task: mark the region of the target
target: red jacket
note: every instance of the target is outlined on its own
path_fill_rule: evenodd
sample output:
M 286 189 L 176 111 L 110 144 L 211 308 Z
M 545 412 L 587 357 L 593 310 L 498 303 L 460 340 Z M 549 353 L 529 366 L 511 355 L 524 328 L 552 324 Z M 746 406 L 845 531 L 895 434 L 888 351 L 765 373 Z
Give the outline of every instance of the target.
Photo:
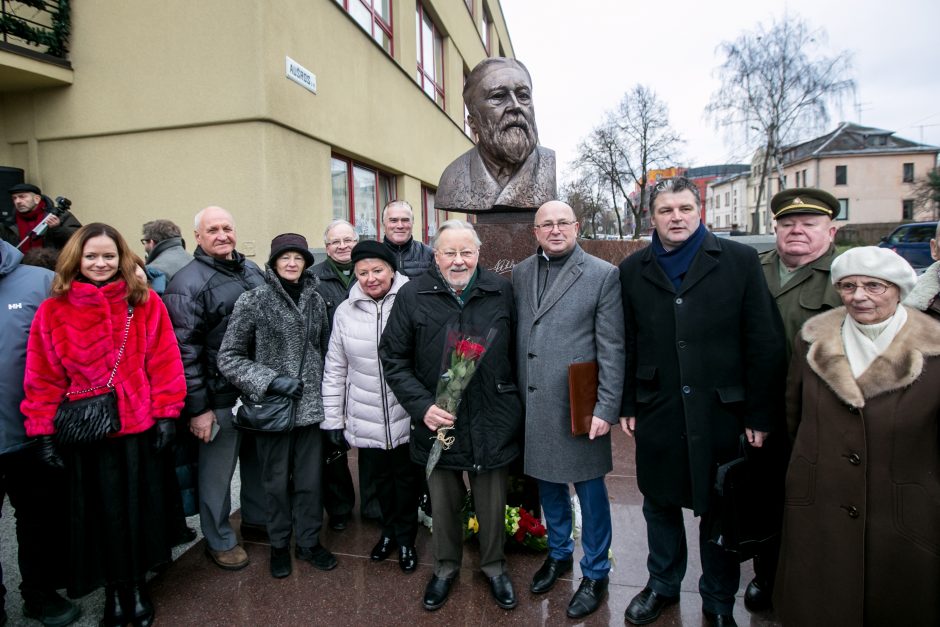
M 99 288 L 86 283 L 74 282 L 67 296 L 47 299 L 39 308 L 33 321 L 28 342 L 25 381 L 25 399 L 21 405 L 27 436 L 51 435 L 55 431 L 53 423 L 57 407 L 67 393 L 106 384 L 123 338 L 127 312 L 124 281 L 119 280 Z M 180 413 L 186 392 L 182 363 L 170 318 L 162 301 L 152 290 L 148 302 L 135 307 L 125 351 L 114 380 L 122 428 L 118 435 L 138 433 L 149 429 L 157 418 L 176 418 Z M 99 390 L 89 395 L 103 393 Z

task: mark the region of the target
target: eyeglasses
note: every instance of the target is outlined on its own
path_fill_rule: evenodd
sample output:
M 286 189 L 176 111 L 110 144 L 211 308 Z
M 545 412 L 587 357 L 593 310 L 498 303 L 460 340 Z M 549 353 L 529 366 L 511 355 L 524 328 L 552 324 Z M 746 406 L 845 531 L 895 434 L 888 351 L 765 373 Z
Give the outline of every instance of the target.
M 358 242 L 358 239 L 348 238 L 341 239 L 337 239 L 333 240 L 327 242 L 327 246 L 337 247 L 341 245 L 349 246 L 354 244 Z
M 458 256 L 466 259 L 474 257 L 478 254 L 478 250 L 467 250 L 457 251 L 448 250 L 444 251 L 436 251 L 440 254 L 447 260 L 455 260 Z
M 888 284 L 873 281 L 859 284 L 848 282 L 840 282 L 835 283 L 835 288 L 843 294 L 848 295 L 854 294 L 859 287 L 863 288 L 866 293 L 872 295 L 877 295 L 884 294 L 890 286 Z
M 556 228 L 563 231 L 568 229 L 575 225 L 576 222 L 565 220 L 561 220 L 557 222 L 545 222 L 540 224 L 536 224 L 535 228 L 539 229 L 545 232 L 550 232 Z

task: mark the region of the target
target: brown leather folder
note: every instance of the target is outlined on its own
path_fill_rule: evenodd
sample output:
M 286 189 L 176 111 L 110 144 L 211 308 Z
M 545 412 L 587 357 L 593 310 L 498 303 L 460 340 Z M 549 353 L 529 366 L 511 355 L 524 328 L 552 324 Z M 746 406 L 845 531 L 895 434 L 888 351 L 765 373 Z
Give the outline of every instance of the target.
M 571 427 L 572 436 L 584 435 L 590 432 L 593 414 L 597 400 L 598 378 L 598 362 L 571 363 L 568 368 L 568 379 Z

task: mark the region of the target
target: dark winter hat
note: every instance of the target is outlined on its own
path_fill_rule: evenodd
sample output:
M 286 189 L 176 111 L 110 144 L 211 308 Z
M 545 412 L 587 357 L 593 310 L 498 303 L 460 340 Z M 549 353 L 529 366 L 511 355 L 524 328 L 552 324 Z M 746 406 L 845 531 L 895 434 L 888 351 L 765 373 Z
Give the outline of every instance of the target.
M 304 257 L 305 263 L 305 269 L 309 268 L 314 265 L 314 257 L 310 250 L 306 239 L 304 236 L 294 233 L 287 233 L 276 236 L 271 243 L 271 253 L 268 261 L 268 265 L 273 268 L 278 257 L 284 253 L 290 251 L 297 251 Z
M 839 202 L 832 194 L 816 188 L 791 188 L 778 193 L 771 199 L 771 209 L 775 219 L 788 214 L 814 214 L 825 215 L 833 219 L 837 217 L 841 208 Z
M 353 249 L 351 255 L 351 261 L 354 266 L 359 260 L 368 259 L 379 259 L 388 263 L 394 272 L 397 271 L 397 265 L 393 254 L 385 244 L 372 240 L 365 240 L 358 243 Z
M 20 183 L 11 187 L 7 190 L 9 194 L 11 194 L 27 192 L 39 195 L 42 193 L 39 187 L 31 184 L 24 183 Z

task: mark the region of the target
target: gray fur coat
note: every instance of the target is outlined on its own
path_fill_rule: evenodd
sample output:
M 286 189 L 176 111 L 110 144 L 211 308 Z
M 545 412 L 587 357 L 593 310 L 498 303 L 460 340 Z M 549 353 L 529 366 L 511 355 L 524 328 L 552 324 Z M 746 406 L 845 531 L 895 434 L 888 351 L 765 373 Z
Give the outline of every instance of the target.
M 297 377 L 304 346 L 303 339 L 307 317 L 311 316 L 306 358 L 302 375 L 304 388 L 295 423 L 298 427 L 320 423 L 325 419 L 321 394 L 324 359 L 329 341 L 329 328 L 324 300 L 316 291 L 318 281 L 311 269 L 305 270 L 303 278 L 304 284 L 298 304 L 294 303 L 281 285 L 273 270 L 267 269 L 265 275 L 266 283 L 242 294 L 235 304 L 218 356 L 218 367 L 222 374 L 244 393 L 257 400 L 264 395 L 270 383 L 278 375 Z

